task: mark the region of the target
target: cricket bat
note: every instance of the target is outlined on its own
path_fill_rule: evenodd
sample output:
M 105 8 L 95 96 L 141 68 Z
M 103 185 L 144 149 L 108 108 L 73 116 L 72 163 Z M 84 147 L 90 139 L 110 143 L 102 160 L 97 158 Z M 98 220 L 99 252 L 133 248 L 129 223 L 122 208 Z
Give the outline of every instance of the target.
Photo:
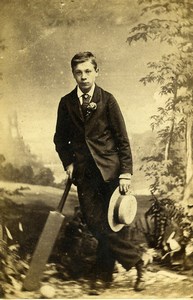
M 32 257 L 29 269 L 23 283 L 23 289 L 30 291 L 37 290 L 40 286 L 41 278 L 42 278 L 45 267 L 53 248 L 65 217 L 62 213 L 62 210 L 66 201 L 71 185 L 72 184 L 71 179 L 68 178 L 64 192 L 57 209 L 54 211 L 50 211 L 46 222 L 37 244 L 36 248 Z

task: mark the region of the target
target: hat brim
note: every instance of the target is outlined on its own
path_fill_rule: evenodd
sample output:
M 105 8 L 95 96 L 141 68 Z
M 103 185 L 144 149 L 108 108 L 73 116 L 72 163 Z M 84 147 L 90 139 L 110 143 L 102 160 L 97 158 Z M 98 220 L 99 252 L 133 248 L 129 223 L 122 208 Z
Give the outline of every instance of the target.
M 108 214 L 108 222 L 111 229 L 115 232 L 117 232 L 121 230 L 124 226 L 129 225 L 132 223 L 136 215 L 137 209 L 137 202 L 135 197 L 131 194 L 121 195 L 119 191 L 119 187 L 118 186 L 112 195 L 109 203 Z M 126 197 L 128 198 L 128 202 L 130 206 L 129 211 L 129 218 L 127 218 L 127 224 L 118 223 L 115 221 L 114 214 L 115 205 L 116 205 L 118 198 L 120 198 L 121 197 Z

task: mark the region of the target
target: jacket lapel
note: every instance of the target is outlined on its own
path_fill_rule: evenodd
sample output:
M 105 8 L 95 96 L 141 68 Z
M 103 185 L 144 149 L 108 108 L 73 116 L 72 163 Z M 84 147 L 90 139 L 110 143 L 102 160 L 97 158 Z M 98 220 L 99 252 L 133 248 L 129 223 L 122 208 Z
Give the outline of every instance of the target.
M 97 105 L 99 101 L 100 103 L 101 98 L 100 89 L 96 84 L 93 96 L 91 100 L 91 102 L 97 103 L 95 104 Z M 97 108 L 96 106 L 96 110 L 90 111 L 89 115 L 85 118 L 85 122 L 86 122 L 92 117 L 95 115 L 96 115 L 97 109 Z
M 75 88 L 72 92 L 71 96 L 71 100 L 69 101 L 73 104 L 69 106 L 72 114 L 76 116 L 77 118 L 81 119 L 82 122 L 87 122 L 92 116 L 93 118 L 95 114 L 96 115 L 98 107 L 96 110 L 91 111 L 89 115 L 85 118 L 84 118 L 81 107 L 80 102 L 77 95 L 77 88 Z M 93 96 L 91 100 L 91 102 L 97 103 L 96 104 L 96 105 L 100 102 L 101 98 L 100 88 L 96 85 L 95 88 Z
M 77 117 L 83 121 L 84 123 L 84 118 L 81 107 L 80 102 L 77 95 L 77 88 L 75 88 L 72 93 L 72 97 L 71 101 L 72 103 L 71 108 L 71 112 L 77 116 L 75 117 Z

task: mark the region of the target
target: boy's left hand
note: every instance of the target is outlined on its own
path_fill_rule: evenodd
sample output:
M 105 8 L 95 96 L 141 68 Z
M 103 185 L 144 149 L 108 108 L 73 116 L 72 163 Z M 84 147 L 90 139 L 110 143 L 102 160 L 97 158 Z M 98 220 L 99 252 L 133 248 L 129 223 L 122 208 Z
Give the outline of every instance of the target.
M 131 184 L 131 180 L 130 178 L 126 179 L 125 178 L 123 179 L 119 179 L 119 190 L 121 194 L 127 194 L 130 189 Z

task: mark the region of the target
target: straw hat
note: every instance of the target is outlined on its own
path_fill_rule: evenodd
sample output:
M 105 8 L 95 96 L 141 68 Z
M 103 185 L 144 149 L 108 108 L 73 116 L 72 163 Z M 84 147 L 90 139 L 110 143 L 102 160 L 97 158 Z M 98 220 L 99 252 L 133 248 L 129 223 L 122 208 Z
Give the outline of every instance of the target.
M 110 226 L 112 230 L 116 232 L 120 230 L 126 225 L 130 225 L 133 221 L 136 215 L 137 209 L 137 202 L 135 197 L 131 194 L 121 195 L 119 191 L 119 186 L 114 192 L 111 197 L 108 210 L 108 218 L 109 226 Z

